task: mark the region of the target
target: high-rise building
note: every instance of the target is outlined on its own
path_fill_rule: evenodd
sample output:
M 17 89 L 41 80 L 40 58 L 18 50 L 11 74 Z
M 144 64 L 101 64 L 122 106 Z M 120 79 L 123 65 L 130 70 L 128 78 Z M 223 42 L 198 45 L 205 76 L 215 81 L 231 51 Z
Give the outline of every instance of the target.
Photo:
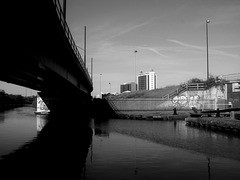
M 140 73 L 138 76 L 138 90 L 146 90 L 147 88 L 147 76 L 141 72 Z
M 125 83 L 121 85 L 120 86 L 120 93 L 122 93 L 128 91 L 132 92 L 137 90 L 137 84 L 133 82 L 129 83 Z
M 156 74 L 153 70 L 149 72 L 146 72 L 144 75 L 143 72 L 139 72 L 141 73 L 138 75 L 138 90 L 152 90 L 157 88 L 157 76 Z

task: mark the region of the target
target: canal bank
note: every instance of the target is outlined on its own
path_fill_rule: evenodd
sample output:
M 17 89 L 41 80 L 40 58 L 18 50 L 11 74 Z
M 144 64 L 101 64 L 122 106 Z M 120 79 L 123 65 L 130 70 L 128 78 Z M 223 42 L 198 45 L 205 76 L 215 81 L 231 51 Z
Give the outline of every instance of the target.
M 231 117 L 189 117 L 185 119 L 185 121 L 187 126 L 191 126 L 201 128 L 209 129 L 214 131 L 218 131 L 230 133 L 236 134 L 240 135 L 240 120 L 234 119 L 229 118 Z
M 203 128 L 214 131 L 223 132 L 227 133 L 232 134 L 240 135 L 240 123 L 239 116 L 240 114 L 234 113 L 234 115 L 233 116 L 225 115 L 227 116 L 217 117 L 214 116 L 210 117 L 205 116 L 201 117 L 191 117 L 192 111 L 186 111 L 188 110 L 182 111 L 175 111 L 173 108 L 173 111 L 155 111 L 137 112 L 139 111 L 128 112 L 120 116 L 121 119 L 137 120 L 158 121 L 185 121 L 186 126 L 196 127 L 199 128 Z
M 225 110 L 229 108 L 239 108 L 240 104 L 238 85 L 239 85 L 239 79 L 234 79 L 222 80 L 218 79 L 207 84 L 205 83 L 189 83 L 181 85 L 179 88 L 165 95 L 159 96 L 162 92 L 160 90 L 157 94 L 152 92 L 150 96 L 144 96 L 144 92 L 137 92 L 128 96 L 124 95 L 116 96 L 112 96 L 106 97 L 113 110 L 119 114 L 124 118 L 143 119 L 147 119 L 149 116 L 149 119 L 166 119 L 170 120 L 175 118 L 184 120 L 187 117 L 189 117 L 189 113 L 193 107 L 198 109 L 207 110 L 217 110 L 215 109 Z M 178 113 L 171 113 L 174 109 L 180 112 L 185 112 L 181 115 Z M 167 114 L 165 112 L 171 112 Z
M 34 96 L 31 96 L 25 97 L 21 95 L 17 95 L 9 94 L 5 93 L 5 91 L 0 89 L 0 112 L 2 112 L 16 108 L 25 106 L 29 106 L 33 104 L 34 98 L 35 100 Z
M 122 119 L 129 119 L 146 120 L 185 120 L 185 118 L 189 117 L 190 110 L 182 110 L 178 111 L 175 109 L 171 110 L 167 110 L 149 111 L 129 111 L 121 112 L 120 117 Z

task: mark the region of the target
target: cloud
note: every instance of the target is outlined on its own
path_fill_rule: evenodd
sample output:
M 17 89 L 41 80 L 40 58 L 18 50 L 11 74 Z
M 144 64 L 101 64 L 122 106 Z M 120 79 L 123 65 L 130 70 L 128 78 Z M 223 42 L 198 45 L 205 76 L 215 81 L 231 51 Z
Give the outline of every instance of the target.
M 204 48 L 200 46 L 193 45 L 189 44 L 176 40 L 169 39 L 166 41 L 172 42 L 176 44 L 180 45 L 187 48 L 194 49 L 203 50 Z
M 214 49 L 231 49 L 240 48 L 240 45 L 226 45 L 222 46 L 214 46 Z
M 144 46 L 142 47 L 138 47 L 138 49 L 143 49 L 153 52 L 158 55 L 164 58 L 168 58 L 169 57 L 165 55 L 161 53 L 160 53 L 157 47 L 148 47 Z
M 131 26 L 126 28 L 122 28 L 119 32 L 105 39 L 105 41 L 107 41 L 115 38 L 125 34 L 139 28 L 148 24 L 154 21 L 159 19 L 159 17 L 154 17 L 142 23 Z
M 168 39 L 167 41 L 177 44 L 181 46 L 179 49 L 179 47 L 175 47 L 175 51 L 181 52 L 186 51 L 184 52 L 195 53 L 205 53 L 206 49 L 206 47 L 193 45 L 191 44 L 186 43 L 176 40 Z M 223 46 L 221 47 L 221 46 L 213 47 L 209 48 L 209 54 L 211 54 L 221 56 L 225 56 L 233 58 L 240 58 L 240 55 L 236 54 L 229 53 L 221 50 L 215 50 L 217 49 L 221 49 L 226 48 L 226 47 L 231 48 L 236 48 L 240 46 L 232 45 L 228 45 L 230 46 Z M 184 49 L 181 48 L 183 47 Z

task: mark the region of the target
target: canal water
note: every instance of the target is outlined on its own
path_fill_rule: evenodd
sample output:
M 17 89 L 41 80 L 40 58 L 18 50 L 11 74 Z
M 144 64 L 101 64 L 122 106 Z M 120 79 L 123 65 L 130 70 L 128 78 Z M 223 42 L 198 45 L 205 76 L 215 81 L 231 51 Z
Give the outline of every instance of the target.
M 88 118 L 82 114 L 77 114 L 73 113 L 65 114 L 43 116 L 35 115 L 33 107 L 22 107 L 0 113 L 0 169 L 10 177 L 12 176 L 32 179 L 37 178 L 48 178 L 89 179 L 164 179 L 214 179 L 218 180 L 233 179 L 240 179 L 240 138 L 237 136 L 204 130 L 186 126 L 184 121 L 158 121 L 106 119 L 94 119 Z

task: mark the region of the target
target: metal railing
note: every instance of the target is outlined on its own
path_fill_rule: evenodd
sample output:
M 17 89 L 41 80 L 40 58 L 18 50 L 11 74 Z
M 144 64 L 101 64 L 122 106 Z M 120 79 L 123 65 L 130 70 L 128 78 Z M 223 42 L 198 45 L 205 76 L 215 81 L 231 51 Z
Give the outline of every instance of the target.
M 173 98 L 173 97 L 178 95 L 183 92 L 188 91 L 192 91 L 205 90 L 207 87 L 206 83 L 186 83 L 188 84 L 184 84 L 179 87 L 181 88 L 175 89 L 177 90 L 171 92 L 163 97 L 164 99 L 168 99 Z
M 123 113 L 120 112 L 122 111 L 119 111 L 117 107 L 115 105 L 111 100 L 110 98 L 105 100 L 107 100 L 107 101 L 110 106 L 118 116 L 119 117 L 123 117 Z
M 91 80 L 90 76 L 81 56 L 81 55 L 78 50 L 77 45 L 76 45 L 71 33 L 64 17 L 64 14 L 61 6 L 59 0 L 53 0 L 54 6 L 55 4 L 56 11 L 60 21 L 60 23 L 64 31 L 69 43 L 70 44 L 73 51 L 80 63 L 85 73 L 89 79 L 89 80 L 92 84 L 92 78 Z
M 171 92 L 163 97 L 164 99 L 168 99 L 173 98 L 173 97 L 178 95 L 183 92 L 188 91 L 201 90 L 205 90 L 217 85 L 218 84 L 220 84 L 220 82 L 212 81 L 211 82 L 203 83 L 187 83 L 179 86 L 181 87 L 177 89 L 176 90 Z M 219 78 L 224 80 L 227 81 L 240 81 L 240 73 L 234 73 L 236 74 L 231 74 L 218 76 Z

